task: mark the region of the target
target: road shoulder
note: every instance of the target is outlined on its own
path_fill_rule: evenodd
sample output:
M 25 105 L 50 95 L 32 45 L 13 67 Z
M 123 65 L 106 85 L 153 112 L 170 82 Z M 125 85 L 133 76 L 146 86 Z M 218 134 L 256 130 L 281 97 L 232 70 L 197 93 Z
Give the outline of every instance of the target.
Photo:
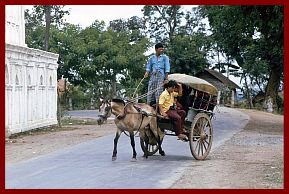
M 209 155 L 207 159 L 203 161 L 192 161 L 192 165 L 188 167 L 180 179 L 173 184 L 172 188 L 278 188 L 282 189 L 284 184 L 284 140 L 283 136 L 284 126 L 284 117 L 279 115 L 253 110 L 248 110 L 238 109 L 250 116 L 249 122 L 242 131 L 236 134 L 213 152 Z M 192 179 L 192 177 L 198 177 L 198 179 Z

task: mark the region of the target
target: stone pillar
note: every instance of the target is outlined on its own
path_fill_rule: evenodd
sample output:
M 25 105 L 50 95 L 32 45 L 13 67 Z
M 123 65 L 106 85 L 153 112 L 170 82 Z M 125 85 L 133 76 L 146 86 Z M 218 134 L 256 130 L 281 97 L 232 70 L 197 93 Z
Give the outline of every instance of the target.
M 5 33 L 5 43 L 22 46 L 26 47 L 27 46 L 25 43 L 25 28 L 24 11 L 24 7 L 20 5 L 6 5 L 5 8 L 5 14 L 6 12 L 5 21 L 5 26 L 6 24 Z
M 231 107 L 234 107 L 235 97 L 235 93 L 233 89 L 231 92 Z
M 69 110 L 73 110 L 72 102 L 72 98 L 69 97 L 68 101 L 69 103 Z
M 266 103 L 267 107 L 267 112 L 268 112 L 272 113 L 273 111 L 273 107 L 272 98 L 269 96 Z

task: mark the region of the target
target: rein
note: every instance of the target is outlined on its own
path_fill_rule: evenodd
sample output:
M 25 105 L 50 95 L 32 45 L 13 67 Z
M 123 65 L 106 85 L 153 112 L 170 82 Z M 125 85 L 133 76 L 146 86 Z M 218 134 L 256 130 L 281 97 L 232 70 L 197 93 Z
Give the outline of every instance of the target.
M 124 110 L 124 114 L 122 115 L 120 114 L 115 117 L 120 120 L 125 118 L 126 116 L 129 112 L 127 112 L 127 106 L 129 103 L 133 103 L 131 102 L 130 102 L 126 104 L 125 105 Z M 116 113 L 111 110 L 113 114 L 117 115 L 116 114 Z M 132 114 L 139 114 L 137 113 L 129 113 Z
M 129 100 L 131 101 L 135 101 L 146 97 L 150 94 L 154 93 L 156 91 L 161 87 L 163 87 L 163 85 L 160 85 L 156 88 L 150 91 L 148 91 L 148 92 L 137 97 L 134 97 L 138 88 L 142 82 L 145 78 L 143 77 L 138 85 L 135 90 L 131 99 Z

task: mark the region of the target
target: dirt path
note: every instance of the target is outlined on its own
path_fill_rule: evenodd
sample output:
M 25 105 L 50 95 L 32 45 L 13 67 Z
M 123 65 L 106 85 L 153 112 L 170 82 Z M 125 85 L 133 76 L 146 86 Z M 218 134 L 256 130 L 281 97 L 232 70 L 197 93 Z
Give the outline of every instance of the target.
M 191 167 L 187 169 L 183 176 L 174 184 L 172 188 L 280 188 L 284 188 L 284 144 L 283 137 L 284 125 L 283 116 L 252 110 L 240 110 L 242 111 L 250 116 L 250 120 L 245 129 L 240 132 L 221 146 L 214 152 L 210 154 L 207 160 L 203 161 L 194 162 Z M 190 177 L 198 177 L 198 181 L 196 181 Z
M 241 110 L 250 116 L 250 120 L 248 124 L 244 129 L 222 145 L 209 155 L 205 161 L 193 161 L 191 167 L 187 168 L 181 179 L 174 184 L 171 188 L 283 188 L 284 154 L 283 142 L 284 118 L 283 116 L 252 110 Z M 6 140 L 5 153 L 6 166 L 19 162 L 41 155 L 49 153 L 63 148 L 94 139 L 98 137 L 114 133 L 116 129 L 113 121 L 108 121 L 108 123 L 102 126 L 92 125 L 78 125 L 64 126 L 60 132 L 57 128 L 38 132 L 32 132 L 32 134 L 20 136 L 14 139 Z

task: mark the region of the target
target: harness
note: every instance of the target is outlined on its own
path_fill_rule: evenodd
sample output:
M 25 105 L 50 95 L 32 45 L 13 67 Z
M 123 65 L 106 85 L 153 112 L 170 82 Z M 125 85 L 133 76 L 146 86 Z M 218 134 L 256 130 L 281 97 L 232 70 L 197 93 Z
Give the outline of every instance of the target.
M 125 118 L 127 114 L 141 114 L 142 116 L 140 124 L 135 134 L 133 135 L 136 136 L 140 129 L 144 119 L 144 117 L 155 116 L 156 116 L 156 115 L 149 113 L 148 113 L 135 105 L 132 106 L 138 111 L 136 112 L 128 112 L 127 109 L 128 104 L 132 103 L 134 102 L 129 102 L 125 104 L 124 110 L 124 114 L 120 114 L 116 116 L 116 119 L 121 120 Z M 123 131 L 127 137 L 128 136 L 130 136 L 125 132 L 127 131 Z M 116 113 L 111 110 L 113 114 L 117 115 L 116 114 Z

